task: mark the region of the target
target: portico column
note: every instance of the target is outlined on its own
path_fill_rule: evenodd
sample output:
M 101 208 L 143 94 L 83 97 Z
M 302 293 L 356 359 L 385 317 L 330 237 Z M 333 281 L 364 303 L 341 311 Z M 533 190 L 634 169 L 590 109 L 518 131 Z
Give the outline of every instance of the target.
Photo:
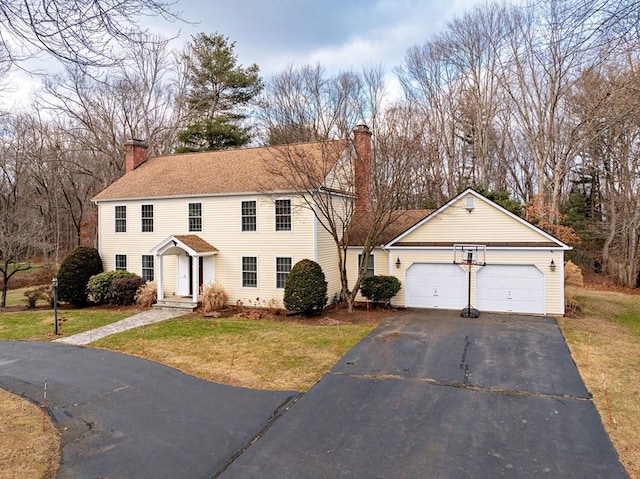
M 157 300 L 159 301 L 164 299 L 163 286 L 163 256 L 156 254 L 157 274 L 156 279 L 157 285 Z
M 193 268 L 192 269 L 192 287 L 193 295 L 192 297 L 194 302 L 197 303 L 199 295 L 199 256 L 193 256 L 192 259 Z

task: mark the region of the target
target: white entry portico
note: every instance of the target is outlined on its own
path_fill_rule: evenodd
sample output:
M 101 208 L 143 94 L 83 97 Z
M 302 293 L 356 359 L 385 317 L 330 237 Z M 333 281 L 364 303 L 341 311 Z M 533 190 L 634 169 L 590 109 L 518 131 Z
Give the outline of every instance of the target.
M 155 261 L 155 275 L 157 283 L 157 297 L 158 301 L 164 300 L 164 278 L 163 257 L 169 255 L 177 256 L 176 296 L 191 296 L 193 303 L 198 303 L 200 287 L 204 284 L 215 282 L 215 256 L 219 251 L 197 235 L 171 235 L 150 250 L 150 254 L 154 255 Z

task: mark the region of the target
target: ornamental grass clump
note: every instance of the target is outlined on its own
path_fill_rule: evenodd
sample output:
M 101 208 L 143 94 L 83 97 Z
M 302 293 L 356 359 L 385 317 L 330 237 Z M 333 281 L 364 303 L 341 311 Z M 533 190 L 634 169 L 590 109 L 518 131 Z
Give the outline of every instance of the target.
M 148 282 L 139 288 L 137 291 L 135 299 L 136 304 L 145 308 L 150 308 L 153 304 L 157 302 L 157 283 L 154 281 Z
M 218 311 L 225 308 L 228 304 L 228 298 L 227 294 L 220 284 L 216 282 L 217 283 L 210 283 L 202 286 L 200 293 L 200 299 L 203 312 L 207 313 L 214 311 Z

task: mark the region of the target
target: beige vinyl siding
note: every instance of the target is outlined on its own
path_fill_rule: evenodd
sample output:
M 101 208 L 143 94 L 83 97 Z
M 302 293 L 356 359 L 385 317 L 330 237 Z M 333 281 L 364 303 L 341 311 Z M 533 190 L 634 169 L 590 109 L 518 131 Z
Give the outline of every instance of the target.
M 441 242 L 464 243 L 517 242 L 549 242 L 548 238 L 528 225 L 508 216 L 504 212 L 480 199 L 474 198 L 474 209 L 469 213 L 465 208 L 465 195 L 454 203 L 436 214 L 415 230 L 402 238 L 400 242 Z
M 316 260 L 323 270 L 327 284 L 327 295 L 329 304 L 331 304 L 336 294 L 339 299 L 341 288 L 340 274 L 338 266 L 338 258 L 337 247 L 333 238 L 329 232 L 324 227 L 318 223 L 317 226 L 317 256 Z
M 333 167 L 328 173 L 322 185 L 326 188 L 335 191 L 350 192 L 352 191 L 353 179 L 353 169 L 350 154 L 355 156 L 355 152 L 350 149 L 347 149 L 336 162 Z
M 543 273 L 545 284 L 545 293 L 546 315 L 564 315 L 563 286 L 563 251 L 551 251 L 547 249 L 537 250 L 519 250 L 497 249 L 488 248 L 486 256 L 486 264 L 507 265 L 533 265 Z M 451 264 L 453 260 L 453 253 L 451 249 L 446 249 L 404 250 L 393 250 L 390 255 L 393 264 L 399 256 L 401 260 L 401 268 L 389 267 L 390 274 L 395 275 L 402 283 L 401 290 L 391 303 L 397 306 L 405 306 L 405 282 L 406 271 L 412 263 L 444 263 Z M 472 304 L 476 305 L 475 288 L 475 275 L 479 267 L 475 265 L 472 270 Z M 549 267 L 552 258 L 557 269 L 553 273 Z M 467 266 L 460 266 L 467 272 Z
M 229 297 L 230 305 L 240 301 L 247 305 L 259 303 L 264 306 L 272 300 L 281 305 L 283 290 L 276 288 L 275 257 L 291 257 L 293 264 L 303 258 L 314 258 L 313 216 L 309 209 L 301 206 L 300 198 L 279 195 L 278 199 L 292 198 L 292 231 L 275 231 L 275 215 L 274 198 L 258 195 L 240 195 L 236 196 L 179 198 L 147 200 L 137 200 L 99 203 L 100 241 L 100 251 L 106 271 L 114 269 L 115 254 L 126 254 L 130 271 L 141 275 L 141 257 L 168 237 L 174 235 L 196 234 L 219 250 L 214 257 L 216 280 L 222 285 Z M 255 256 L 258 260 L 258 288 L 242 288 L 241 266 L 242 256 Z M 242 200 L 256 200 L 257 214 L 257 232 L 241 232 L 241 204 Z M 163 257 L 164 292 L 167 297 L 175 293 L 177 270 L 175 256 L 167 255 Z M 188 233 L 188 203 L 202 203 L 202 232 Z M 154 204 L 154 232 L 141 233 L 141 204 Z M 127 233 L 115 233 L 115 204 L 127 206 Z M 156 279 L 158 273 L 156 260 Z
M 327 292 L 329 304 L 333 301 L 334 297 L 339 297 L 341 289 L 340 273 L 338 265 L 338 256 L 337 247 L 334 239 L 330 233 L 322 226 L 318 220 L 314 218 L 316 222 L 316 260 L 324 272 L 327 283 Z M 340 215 L 345 215 L 351 200 L 339 196 L 335 196 L 331 198 L 334 203 L 335 211 Z
M 389 257 L 389 253 L 381 248 L 376 248 L 371 252 L 374 256 L 374 275 L 394 275 L 390 272 Z M 362 252 L 361 248 L 352 247 L 348 249 L 347 262 L 347 274 L 350 288 L 352 288 L 357 279 L 358 269 L 358 257 Z M 356 301 L 368 301 L 359 291 L 356 297 Z

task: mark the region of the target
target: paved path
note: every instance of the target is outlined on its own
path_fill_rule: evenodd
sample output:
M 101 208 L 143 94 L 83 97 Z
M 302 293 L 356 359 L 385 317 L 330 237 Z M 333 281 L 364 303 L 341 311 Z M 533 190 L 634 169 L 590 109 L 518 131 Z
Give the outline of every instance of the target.
M 47 377 L 47 409 L 63 438 L 62 461 L 57 479 L 174 479 L 178 478 L 211 479 L 251 442 L 298 393 L 292 392 L 259 391 L 222 385 L 198 379 L 166 366 L 130 356 L 104 350 L 50 343 L 0 341 L 0 387 L 26 398 L 38 405 L 42 405 L 44 382 Z
M 54 342 L 64 344 L 80 346 L 89 344 L 94 341 L 113 334 L 170 319 L 186 314 L 187 313 L 183 311 L 164 309 L 151 309 L 108 325 L 81 333 L 55 340 Z
M 220 479 L 375 478 L 524 478 L 575 479 L 594 478 L 621 479 L 627 476 L 604 429 L 597 411 L 580 377 L 554 318 L 483 314 L 477 319 L 461 318 L 458 312 L 431 310 L 410 310 L 393 315 L 343 357 L 325 377 L 308 392 L 256 442 L 224 471 Z

